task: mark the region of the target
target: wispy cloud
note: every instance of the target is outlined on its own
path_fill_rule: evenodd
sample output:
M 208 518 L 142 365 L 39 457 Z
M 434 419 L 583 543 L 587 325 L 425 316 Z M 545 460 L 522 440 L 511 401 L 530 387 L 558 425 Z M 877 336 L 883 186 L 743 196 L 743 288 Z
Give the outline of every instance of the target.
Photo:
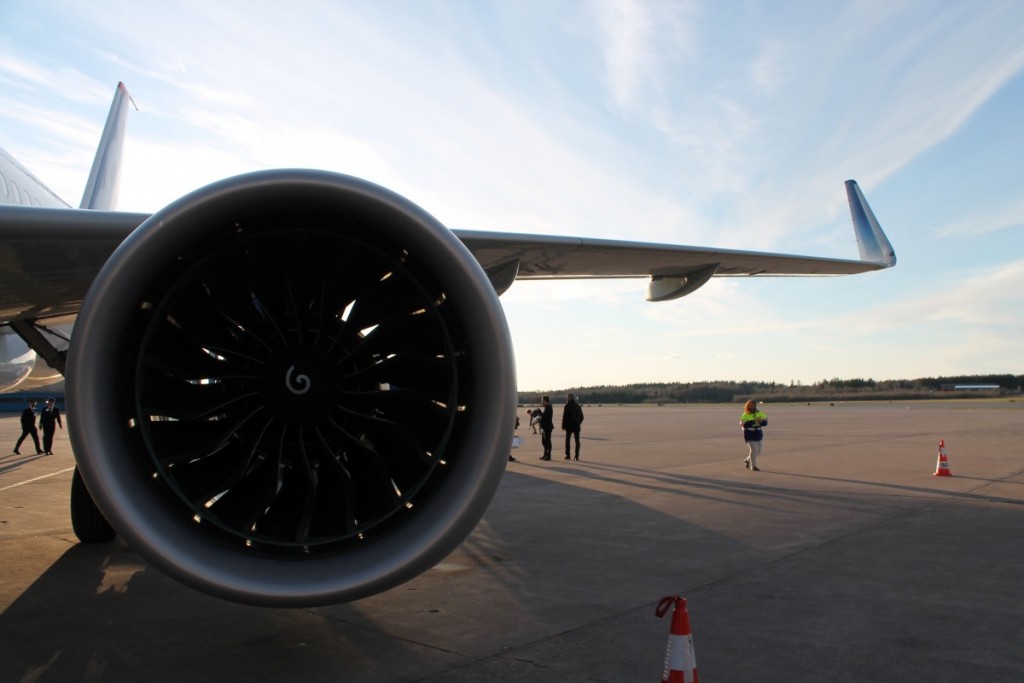
M 943 237 L 964 237 L 985 235 L 1005 230 L 1024 228 L 1024 199 L 1016 199 L 1012 204 L 993 207 L 989 210 L 980 212 L 969 217 L 940 226 L 935 229 L 936 236 Z

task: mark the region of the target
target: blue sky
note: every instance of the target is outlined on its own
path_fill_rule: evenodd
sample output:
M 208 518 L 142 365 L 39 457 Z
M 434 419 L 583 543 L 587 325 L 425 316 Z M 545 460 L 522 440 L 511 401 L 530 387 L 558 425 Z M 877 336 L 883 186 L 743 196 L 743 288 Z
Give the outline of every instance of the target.
M 517 283 L 502 298 L 515 344 L 521 390 L 651 381 L 750 380 L 811 383 L 832 377 L 885 379 L 1024 371 L 1016 345 L 1024 338 L 1024 107 L 1024 4 L 1018 1 L 696 2 L 569 1 L 221 2 L 0 3 L 0 144 L 73 205 L 79 201 L 114 87 L 124 80 L 140 109 L 130 113 L 119 209 L 151 212 L 203 184 L 238 173 L 277 167 L 323 168 L 363 177 L 407 196 L 451 228 L 588 236 L 853 258 L 857 255 L 842 181 L 857 178 L 896 249 L 900 264 L 893 270 L 845 278 L 717 278 L 691 296 L 664 305 L 644 302 L 644 281 Z

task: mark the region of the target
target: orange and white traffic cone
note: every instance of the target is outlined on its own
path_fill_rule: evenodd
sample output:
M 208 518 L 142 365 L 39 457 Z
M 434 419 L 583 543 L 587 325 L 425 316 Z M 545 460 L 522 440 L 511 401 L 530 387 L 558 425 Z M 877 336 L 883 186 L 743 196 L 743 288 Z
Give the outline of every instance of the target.
M 666 654 L 662 683 L 699 683 L 690 623 L 685 599 L 678 596 L 669 596 L 661 599 L 656 609 L 656 616 L 661 617 L 665 614 L 670 606 L 674 606 Z
M 949 466 L 949 462 L 946 453 L 944 440 L 940 440 L 938 457 L 936 469 L 933 476 L 953 476 Z

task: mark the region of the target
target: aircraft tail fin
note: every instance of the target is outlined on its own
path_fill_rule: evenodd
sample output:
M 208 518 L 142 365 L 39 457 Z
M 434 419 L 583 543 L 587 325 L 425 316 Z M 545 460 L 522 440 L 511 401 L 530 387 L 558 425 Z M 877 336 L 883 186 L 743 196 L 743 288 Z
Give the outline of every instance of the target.
M 119 81 L 108 115 L 80 206 L 81 209 L 110 210 L 115 208 L 119 186 L 125 128 L 129 102 L 131 98 L 123 83 Z
M 888 267 L 894 266 L 897 259 L 893 248 L 855 180 L 847 180 L 845 183 L 856 237 L 860 254 L 861 260 L 876 263 L 881 263 Z

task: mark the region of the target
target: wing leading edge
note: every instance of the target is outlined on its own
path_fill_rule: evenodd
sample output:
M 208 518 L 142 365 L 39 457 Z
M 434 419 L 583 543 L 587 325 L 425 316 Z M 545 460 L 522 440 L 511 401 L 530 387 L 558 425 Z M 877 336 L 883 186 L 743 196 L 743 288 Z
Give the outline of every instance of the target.
M 467 246 L 488 274 L 497 291 L 502 294 L 516 279 L 535 280 L 606 278 L 650 278 L 646 296 L 649 301 L 666 301 L 685 296 L 703 285 L 713 276 L 803 276 L 848 275 L 883 269 L 895 265 L 896 259 L 892 247 L 855 181 L 849 180 L 846 185 L 856 237 L 862 258 L 854 260 L 689 246 L 568 237 L 468 231 L 454 231 L 460 240 Z

